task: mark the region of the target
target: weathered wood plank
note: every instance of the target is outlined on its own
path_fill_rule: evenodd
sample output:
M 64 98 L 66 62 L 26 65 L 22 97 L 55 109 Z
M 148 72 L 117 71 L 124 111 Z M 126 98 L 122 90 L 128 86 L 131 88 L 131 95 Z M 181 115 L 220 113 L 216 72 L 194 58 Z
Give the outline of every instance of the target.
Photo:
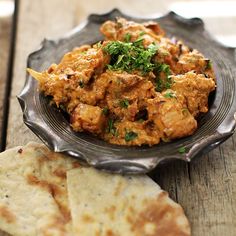
M 4 16 L 0 16 L 0 146 L 1 150 L 3 146 L 3 138 L 1 134 L 3 130 L 3 123 L 5 94 L 7 80 L 8 70 L 9 55 L 11 40 L 11 32 L 13 15 L 12 14 Z M 0 0 L 0 3 L 4 2 Z
M 20 1 L 18 21 L 18 28 L 16 50 L 14 72 L 12 88 L 10 100 L 10 105 L 9 122 L 7 136 L 7 145 L 8 147 L 26 143 L 30 140 L 38 140 L 36 136 L 23 124 L 22 117 L 22 113 L 16 97 L 22 88 L 25 80 L 26 72 L 26 66 L 27 56 L 38 48 L 41 42 L 45 38 L 57 38 L 73 28 L 76 24 L 75 18 L 76 0 L 71 0 L 69 5 L 67 0 L 56 1 L 58 0 L 48 1 L 45 0 L 41 1 L 31 1 L 24 0 Z
M 0 144 L 1 150 L 4 146 L 3 135 L 4 134 L 3 129 L 6 128 L 2 126 L 4 126 L 3 120 L 4 114 L 4 105 L 6 93 L 6 88 L 8 77 L 9 56 L 11 41 L 11 33 L 13 21 L 13 14 L 11 14 L 4 16 L 0 16 L 0 134 Z M 7 236 L 8 234 L 0 230 L 0 236 Z M 0 0 L 0 4 L 4 1 Z M 9 13 L 11 13 L 10 10 Z
M 178 162 L 165 166 L 159 167 L 153 176 L 162 187 L 169 192 L 171 197 L 179 202 L 184 208 L 192 225 L 193 235 L 198 236 L 222 236 L 220 235 L 234 236 L 236 231 L 236 149 L 235 144 L 236 134 L 234 136 L 218 148 L 207 155 L 200 158 L 190 164 Z M 54 0 L 50 1 L 46 0 L 36 1 L 21 0 L 20 4 L 14 72 L 13 83 L 10 104 L 11 104 L 7 140 L 8 147 L 24 144 L 31 140 L 37 140 L 36 136 L 31 133 L 21 120 L 22 114 L 15 96 L 19 93 L 24 83 L 25 77 L 26 58 L 28 54 L 36 49 L 40 42 L 44 37 L 51 38 L 55 38 L 62 35 L 71 29 L 79 22 L 84 19 L 89 12 L 102 12 L 110 10 L 115 5 L 121 8 L 125 12 L 138 15 L 148 13 L 164 12 L 165 8 L 162 4 L 154 6 L 153 0 L 149 5 L 146 1 L 135 1 L 137 4 L 132 1 L 104 1 L 90 1 L 88 5 L 86 1 L 66 0 Z

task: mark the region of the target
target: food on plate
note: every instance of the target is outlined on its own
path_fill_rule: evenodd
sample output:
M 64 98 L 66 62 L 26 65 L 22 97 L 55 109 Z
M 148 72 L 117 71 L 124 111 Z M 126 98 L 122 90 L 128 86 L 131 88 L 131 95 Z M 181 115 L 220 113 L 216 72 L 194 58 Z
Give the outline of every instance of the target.
M 211 61 L 195 49 L 191 49 L 180 41 L 166 37 L 163 30 L 157 22 L 136 23 L 119 17 L 116 21 L 106 21 L 100 29 L 104 36 L 104 40 L 93 45 L 83 45 L 64 55 L 60 63 L 51 65 L 46 71 L 38 72 L 28 68 L 29 73 L 39 82 L 40 89 L 46 96 L 50 96 L 57 107 L 68 113 L 70 117 L 70 124 L 73 130 L 79 132 L 89 132 L 112 144 L 125 145 L 151 145 L 158 144 L 161 140 L 168 141 L 191 135 L 197 130 L 197 119 L 199 114 L 208 112 L 208 96 L 216 88 L 215 77 Z
M 167 193 L 160 189 L 161 188 L 146 175 L 124 176 L 100 172 L 92 168 L 80 166 L 77 161 L 67 156 L 49 151 L 44 145 L 35 143 L 30 143 L 25 146 L 18 147 L 10 149 L 0 154 L 0 229 L 14 236 L 91 236 L 95 235 L 104 236 L 112 235 L 115 236 L 122 236 L 126 235 L 133 236 L 186 236 L 190 235 L 190 226 L 181 206 L 176 203 L 169 198 Z
M 170 199 L 167 193 L 160 189 L 158 185 L 146 176 L 131 176 L 111 175 L 107 173 L 103 173 L 91 168 L 81 168 L 68 171 L 67 178 L 67 182 L 70 201 L 70 206 L 72 213 L 73 230 L 76 235 L 90 236 L 95 235 L 105 236 L 109 235 L 120 236 L 126 235 L 133 236 L 185 236 L 190 235 L 190 227 L 187 219 L 181 207 Z

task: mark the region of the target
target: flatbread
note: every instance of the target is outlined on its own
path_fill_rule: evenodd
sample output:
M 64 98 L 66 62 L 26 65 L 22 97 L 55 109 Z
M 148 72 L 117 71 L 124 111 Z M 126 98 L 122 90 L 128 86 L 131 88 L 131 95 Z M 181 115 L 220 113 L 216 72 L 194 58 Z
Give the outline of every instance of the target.
M 6 232 L 16 236 L 61 236 L 72 235 L 71 219 L 70 210 L 68 206 L 68 201 L 66 181 L 66 171 L 73 168 L 78 167 L 78 163 L 73 159 L 50 151 L 43 145 L 35 143 L 31 143 L 23 147 L 17 147 L 4 152 L 0 154 L 0 228 Z
M 0 228 L 11 235 L 18 236 L 140 236 L 186 236 L 190 235 L 190 229 L 188 221 L 184 214 L 183 209 L 169 198 L 167 193 L 160 189 L 160 187 L 148 177 L 144 175 L 140 176 L 122 176 L 113 174 L 103 173 L 91 168 L 81 167 L 77 161 L 69 157 L 49 151 L 43 144 L 31 143 L 25 146 L 13 148 L 0 154 Z
M 186 236 L 190 235 L 190 226 L 181 206 L 176 203 L 169 198 L 167 193 L 160 189 L 160 187 L 147 176 L 126 176 L 114 175 L 100 172 L 91 168 L 80 168 L 67 171 L 67 183 L 70 206 L 72 214 L 73 229 L 74 235 L 79 236 L 170 236 Z

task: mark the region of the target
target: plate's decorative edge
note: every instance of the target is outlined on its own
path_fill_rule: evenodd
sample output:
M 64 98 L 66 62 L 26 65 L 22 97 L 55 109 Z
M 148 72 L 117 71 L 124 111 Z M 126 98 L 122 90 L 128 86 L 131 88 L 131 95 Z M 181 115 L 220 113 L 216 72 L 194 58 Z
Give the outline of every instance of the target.
M 204 27 L 204 23 L 202 19 L 196 17 L 192 18 L 185 18 L 177 14 L 173 11 L 171 11 L 167 13 L 160 17 L 143 17 L 131 16 L 127 15 L 116 8 L 114 8 L 114 9 L 108 12 L 101 14 L 93 14 L 89 15 L 88 20 L 91 21 L 96 21 L 98 20 L 102 22 L 104 19 L 111 18 L 120 17 L 120 16 L 128 18 L 135 18 L 141 20 L 149 19 L 150 20 L 154 20 L 162 18 L 172 18 L 184 24 L 190 25 L 193 26 L 200 26 Z
M 132 160 L 129 160 L 125 158 L 109 160 L 97 161 L 91 160 L 89 156 L 86 156 L 80 152 L 68 149 L 68 146 L 62 143 L 58 145 L 55 141 L 47 142 L 51 137 L 47 134 L 42 135 L 43 132 L 37 133 L 34 126 L 37 126 L 37 131 L 45 131 L 45 127 L 30 119 L 26 102 L 26 98 L 29 91 L 30 76 L 28 75 L 21 93 L 17 96 L 23 112 L 23 118 L 26 125 L 50 148 L 57 152 L 61 152 L 68 154 L 77 158 L 81 161 L 86 162 L 99 169 L 106 170 L 113 172 L 124 173 L 146 173 L 154 168 L 159 164 L 169 159 L 177 159 L 186 161 L 190 161 L 201 153 L 201 154 L 209 151 L 223 142 L 236 131 L 235 130 L 236 118 L 233 119 L 231 129 L 226 132 L 216 132 L 200 142 L 189 148 L 185 154 L 176 154 L 172 156 L 166 156 L 163 158 L 149 157 L 145 161 L 136 159 Z M 130 17 L 124 14 L 117 9 L 115 9 L 110 12 L 103 14 L 91 14 L 87 20 L 63 37 L 57 40 L 52 40 L 44 39 L 39 49 L 29 55 L 27 62 L 27 67 L 30 67 L 31 61 L 36 59 L 50 46 L 56 47 L 58 43 L 78 33 L 90 23 L 93 21 L 97 22 L 98 18 L 102 22 L 108 18 L 120 16 L 130 18 Z M 149 18 L 149 20 L 155 20 L 169 18 L 189 26 L 195 26 L 209 35 L 211 40 L 215 42 L 223 48 L 230 51 L 235 57 L 235 49 L 227 47 L 216 40 L 204 29 L 204 24 L 202 20 L 198 18 L 187 19 L 172 12 L 170 12 L 162 17 L 154 18 Z M 204 149 L 201 151 L 199 150 L 199 146 Z M 148 20 L 147 18 L 143 18 L 143 20 Z M 236 116 L 234 112 L 234 117 Z
M 203 20 L 197 17 L 191 18 L 185 18 L 180 15 L 179 15 L 172 11 L 171 11 L 164 16 L 162 17 L 171 17 L 177 21 L 184 24 L 189 25 L 192 27 L 192 26 L 196 26 L 204 28 L 204 24 Z

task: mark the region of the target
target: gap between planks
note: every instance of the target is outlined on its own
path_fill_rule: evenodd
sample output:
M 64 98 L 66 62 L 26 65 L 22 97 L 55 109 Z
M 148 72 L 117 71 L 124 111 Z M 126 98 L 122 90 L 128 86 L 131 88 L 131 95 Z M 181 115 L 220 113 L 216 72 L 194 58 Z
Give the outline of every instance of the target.
M 14 13 L 13 13 L 11 30 L 10 39 L 9 56 L 8 60 L 7 73 L 5 92 L 3 102 L 3 109 L 2 122 L 1 120 L 2 125 L 0 143 L 0 152 L 5 150 L 6 146 L 7 132 L 8 121 L 9 113 L 10 96 L 11 92 L 12 81 L 14 64 L 15 49 L 16 41 L 17 29 L 17 25 L 19 1 L 15 0 L 14 2 L 15 6 Z

